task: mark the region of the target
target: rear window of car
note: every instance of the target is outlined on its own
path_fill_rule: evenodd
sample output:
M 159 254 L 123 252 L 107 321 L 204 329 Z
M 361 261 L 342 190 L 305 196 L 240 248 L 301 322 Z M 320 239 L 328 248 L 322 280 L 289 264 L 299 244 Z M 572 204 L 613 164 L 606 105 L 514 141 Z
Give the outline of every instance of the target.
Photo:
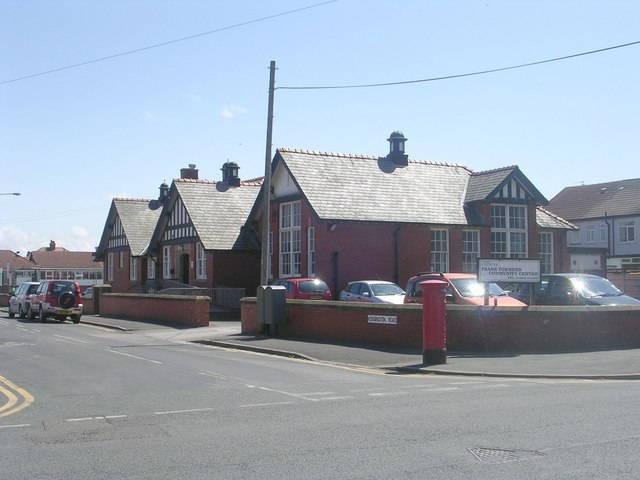
M 299 283 L 299 289 L 301 293 L 309 293 L 321 291 L 325 291 L 329 290 L 329 289 L 325 282 L 320 280 L 315 280 L 311 281 L 303 281 Z
M 54 282 L 52 289 L 52 295 L 58 295 L 64 292 L 68 291 L 75 292 L 75 286 L 73 283 L 69 282 Z
M 30 294 L 35 293 L 38 287 L 38 284 L 33 284 L 35 285 L 29 285 L 28 289 L 26 293 L 26 294 Z

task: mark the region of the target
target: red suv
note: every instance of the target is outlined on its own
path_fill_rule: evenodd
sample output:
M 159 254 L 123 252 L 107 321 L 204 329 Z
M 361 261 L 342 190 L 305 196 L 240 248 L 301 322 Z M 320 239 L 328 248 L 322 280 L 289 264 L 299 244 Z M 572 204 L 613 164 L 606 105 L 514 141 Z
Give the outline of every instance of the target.
M 45 280 L 40 283 L 35 293 L 30 299 L 29 318 L 33 320 L 37 315 L 41 323 L 45 321 L 47 317 L 53 317 L 60 321 L 64 321 L 69 316 L 74 323 L 79 323 L 82 313 L 83 306 L 80 288 L 77 282 L 66 280 Z
M 316 278 L 288 278 L 274 281 L 272 285 L 279 286 L 284 286 L 286 289 L 286 299 L 292 299 L 319 300 L 332 300 L 332 292 L 325 282 Z

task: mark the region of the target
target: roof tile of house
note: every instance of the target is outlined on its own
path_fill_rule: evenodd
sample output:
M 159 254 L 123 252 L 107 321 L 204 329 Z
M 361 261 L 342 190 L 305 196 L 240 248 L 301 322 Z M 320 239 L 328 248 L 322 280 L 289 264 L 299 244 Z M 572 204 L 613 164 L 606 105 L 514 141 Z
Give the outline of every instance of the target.
M 559 215 L 572 221 L 610 216 L 619 216 L 640 215 L 640 178 L 634 179 L 622 180 L 589 185 L 567 187 L 562 190 L 549 202 L 547 209 Z
M 206 250 L 257 250 L 259 246 L 253 233 L 243 228 L 262 184 L 262 179 L 256 179 L 246 182 L 242 181 L 239 187 L 230 186 L 224 182 L 220 182 L 192 179 L 175 179 L 174 184 L 203 245 Z
M 362 221 L 439 224 L 468 224 L 464 209 L 465 193 L 471 170 L 460 165 L 418 161 L 410 160 L 407 167 L 396 167 L 388 158 L 359 155 L 340 154 L 293 149 L 278 149 L 278 153 L 317 215 L 324 220 Z
M 161 205 L 157 200 L 124 198 L 114 198 L 113 202 L 123 227 L 132 255 L 137 256 L 143 255 L 146 251 L 162 210 Z

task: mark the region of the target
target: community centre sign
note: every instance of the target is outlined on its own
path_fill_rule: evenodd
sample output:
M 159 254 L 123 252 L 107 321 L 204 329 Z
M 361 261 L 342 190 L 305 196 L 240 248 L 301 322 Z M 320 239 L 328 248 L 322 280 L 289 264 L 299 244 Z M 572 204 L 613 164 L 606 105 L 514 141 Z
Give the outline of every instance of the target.
M 478 281 L 488 283 L 503 283 L 507 282 L 522 283 L 536 283 L 540 282 L 540 259 L 478 259 Z

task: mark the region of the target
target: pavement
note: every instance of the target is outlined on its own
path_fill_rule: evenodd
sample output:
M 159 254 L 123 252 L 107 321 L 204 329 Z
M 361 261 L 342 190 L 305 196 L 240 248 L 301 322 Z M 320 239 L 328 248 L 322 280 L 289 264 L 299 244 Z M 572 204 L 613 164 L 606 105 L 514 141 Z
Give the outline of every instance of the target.
M 640 380 L 640 349 L 536 354 L 510 353 L 492 354 L 455 352 L 447 352 L 446 364 L 437 365 L 423 365 L 422 351 L 411 349 L 393 349 L 364 345 L 342 344 L 241 334 L 239 321 L 214 321 L 207 327 L 187 328 L 183 326 L 155 324 L 105 317 L 84 315 L 81 322 L 124 331 L 145 330 L 145 334 L 226 348 L 231 348 L 343 366 L 394 372 L 440 375 L 503 377 L 519 378 Z

